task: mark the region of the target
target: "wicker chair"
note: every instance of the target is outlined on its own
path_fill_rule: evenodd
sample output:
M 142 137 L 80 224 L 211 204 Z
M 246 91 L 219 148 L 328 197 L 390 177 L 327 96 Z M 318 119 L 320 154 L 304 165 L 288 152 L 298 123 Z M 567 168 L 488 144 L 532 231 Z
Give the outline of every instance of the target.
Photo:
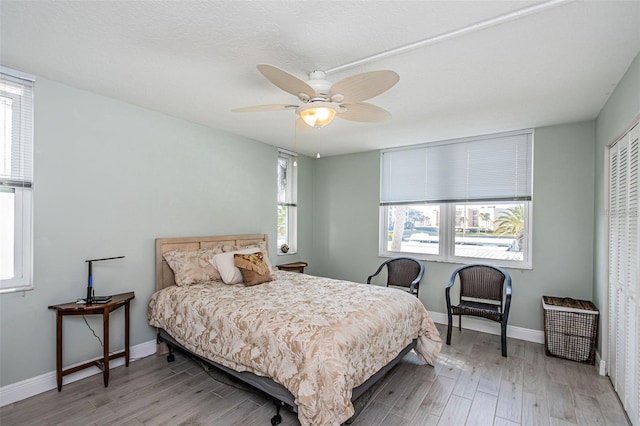
M 424 274 L 424 265 L 420 260 L 408 257 L 395 257 L 387 260 L 380 265 L 376 272 L 367 278 L 367 284 L 371 284 L 371 279 L 379 274 L 386 265 L 387 268 L 387 286 L 395 286 L 406 287 L 408 292 L 418 297 L 419 284 Z
M 501 323 L 501 336 L 502 356 L 507 357 L 507 339 L 506 332 L 512 292 L 512 281 L 509 273 L 500 267 L 482 264 L 472 264 L 459 267 L 453 273 L 445 291 L 448 317 L 448 323 L 446 344 L 450 346 L 453 315 L 459 315 L 459 330 L 461 330 L 461 315 L 477 316 Z M 452 306 L 450 292 L 456 281 L 456 276 L 459 276 L 460 288 L 460 303 Z

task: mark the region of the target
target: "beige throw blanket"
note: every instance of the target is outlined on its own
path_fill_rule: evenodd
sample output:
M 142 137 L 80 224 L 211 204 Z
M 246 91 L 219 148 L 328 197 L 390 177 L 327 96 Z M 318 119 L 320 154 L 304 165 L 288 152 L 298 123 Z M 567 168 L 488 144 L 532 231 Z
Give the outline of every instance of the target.
M 213 282 L 182 287 L 174 286 L 155 293 L 148 304 L 148 324 L 165 330 L 190 351 L 237 371 L 248 371 L 271 378 L 286 387 L 296 398 L 301 425 L 339 425 L 354 414 L 351 391 L 389 362 L 414 339 L 418 338 L 416 352 L 427 362 L 433 366 L 443 344 L 437 330 L 425 308 L 417 298 L 399 290 L 275 270 L 274 281 L 250 287 Z

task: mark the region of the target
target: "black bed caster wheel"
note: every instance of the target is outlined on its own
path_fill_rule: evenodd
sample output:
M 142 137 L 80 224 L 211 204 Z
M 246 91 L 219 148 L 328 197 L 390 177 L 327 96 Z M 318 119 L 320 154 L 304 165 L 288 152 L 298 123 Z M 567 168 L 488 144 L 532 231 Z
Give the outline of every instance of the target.
M 271 425 L 275 426 L 276 425 L 280 424 L 282 422 L 282 418 L 281 415 L 278 414 L 271 418 Z
M 276 402 L 275 401 L 276 409 L 276 413 L 271 419 L 271 425 L 278 425 L 282 422 L 282 418 L 280 414 L 280 410 L 284 405 L 284 403 L 280 401 Z
M 171 353 L 167 355 L 167 362 L 170 363 L 175 361 L 175 355 Z

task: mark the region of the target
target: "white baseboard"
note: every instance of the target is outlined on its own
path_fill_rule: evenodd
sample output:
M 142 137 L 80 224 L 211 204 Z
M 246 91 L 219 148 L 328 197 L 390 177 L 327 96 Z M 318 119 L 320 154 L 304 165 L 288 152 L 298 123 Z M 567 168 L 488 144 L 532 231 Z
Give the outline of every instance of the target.
M 499 323 L 492 321 L 473 318 L 465 316 L 462 323 L 464 329 L 468 329 L 496 335 L 501 335 L 500 325 Z M 544 332 L 541 330 L 536 330 L 507 325 L 507 337 L 538 343 L 544 344 Z M 448 324 L 448 318 L 446 313 L 434 312 L 429 312 L 434 322 L 441 324 Z M 457 321 L 454 317 L 454 323 L 457 328 Z
M 605 360 L 601 358 L 600 352 L 596 349 L 595 365 L 598 369 L 598 371 L 599 375 L 604 376 L 606 375 L 606 362 Z
M 53 389 L 57 388 L 56 371 L 52 371 L 42 375 L 11 384 L 0 388 L 0 407 L 10 404 Z M 155 353 L 156 349 L 156 341 L 153 340 L 130 347 L 130 362 L 143 358 Z M 91 367 L 63 377 L 63 385 L 103 372 L 97 367 Z M 121 357 L 114 360 L 109 363 L 110 369 L 124 364 L 124 358 Z M 76 364 L 64 367 L 64 369 L 85 363 L 81 362 Z

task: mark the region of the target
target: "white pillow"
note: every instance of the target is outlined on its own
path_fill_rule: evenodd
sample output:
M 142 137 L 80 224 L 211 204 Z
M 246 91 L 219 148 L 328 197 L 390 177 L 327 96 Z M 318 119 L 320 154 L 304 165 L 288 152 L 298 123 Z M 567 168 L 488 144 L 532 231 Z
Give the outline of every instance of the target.
M 235 284 L 243 282 L 243 277 L 241 271 L 234 264 L 234 254 L 246 254 L 255 253 L 261 250 L 257 247 L 250 247 L 250 248 L 229 252 L 219 254 L 215 255 L 211 261 L 212 265 L 218 270 L 222 279 L 225 284 Z

